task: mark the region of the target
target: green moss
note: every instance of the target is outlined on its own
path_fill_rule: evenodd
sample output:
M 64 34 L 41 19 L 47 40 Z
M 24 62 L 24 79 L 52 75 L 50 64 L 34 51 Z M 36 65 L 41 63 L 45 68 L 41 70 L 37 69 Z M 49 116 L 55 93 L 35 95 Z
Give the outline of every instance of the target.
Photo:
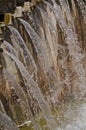
M 40 126 L 42 127 L 47 124 L 45 119 L 43 118 L 41 118 L 40 121 Z
M 33 126 L 32 125 L 26 126 L 26 125 L 22 127 L 21 126 L 20 130 L 33 130 Z

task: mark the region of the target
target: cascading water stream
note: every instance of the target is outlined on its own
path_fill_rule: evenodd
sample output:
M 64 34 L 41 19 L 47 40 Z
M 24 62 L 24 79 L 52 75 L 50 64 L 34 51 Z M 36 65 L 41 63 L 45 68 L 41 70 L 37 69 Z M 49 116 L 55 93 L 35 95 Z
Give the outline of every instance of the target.
M 3 71 L 5 78 L 7 78 L 10 83 L 12 84 L 10 88 L 10 89 L 14 89 L 18 95 L 20 99 L 20 101 L 23 101 L 24 105 L 27 109 L 27 113 L 26 114 L 29 115 L 31 113 L 28 114 L 29 108 L 28 109 L 29 105 L 28 107 L 28 101 L 25 93 L 21 86 L 20 87 L 19 83 L 16 82 L 16 79 L 14 79 L 13 75 L 10 73 L 5 69 Z
M 55 35 L 53 42 L 52 45 L 53 43 L 54 49 L 53 48 L 51 45 L 51 52 L 53 50 L 56 54 L 57 52 L 57 54 L 56 56 L 53 52 L 52 55 L 54 56 L 53 59 L 57 58 L 56 59 L 57 61 L 58 50 L 58 48 L 60 48 L 64 50 L 65 50 L 66 47 L 65 47 L 61 45 L 59 45 L 57 40 L 55 40 L 55 38 L 58 38 L 57 30 L 56 23 L 57 25 L 56 20 L 56 19 L 54 15 L 54 12 L 53 14 L 48 6 L 47 9 L 48 7 L 47 12 L 45 11 L 39 7 L 36 7 L 41 11 L 43 22 L 44 20 L 45 26 L 44 24 L 45 29 L 46 37 L 50 37 L 48 38 L 50 39 L 54 36 L 52 36 L 48 35 L 50 36 L 46 35 L 50 33 L 46 30 L 50 30 L 48 28 L 52 29 L 51 30 Z M 53 102 L 55 102 L 55 97 L 57 101 L 57 94 L 58 96 L 60 92 L 61 94 L 62 89 L 61 91 L 62 84 L 64 84 L 64 81 L 61 81 L 61 83 L 59 78 L 58 81 L 58 86 L 60 86 L 56 88 L 54 92 L 53 92 L 51 97 L 52 97 Z M 64 54 L 64 60 L 63 58 L 61 63 L 63 64 L 61 64 L 65 70 L 66 71 L 67 71 L 68 71 L 67 67 L 64 67 L 64 63 L 67 59 L 68 55 L 67 54 L 66 58 Z M 70 81 L 68 75 L 68 73 L 66 72 L 67 74 L 67 76 L 65 78 L 65 85 L 66 83 L 69 87 L 70 84 Z M 59 70 L 55 71 L 58 73 L 57 76 L 59 75 Z M 48 44 L 49 44 L 50 47 L 51 39 L 49 42 Z M 56 62 L 54 62 L 57 66 L 55 67 L 59 67 L 58 66 Z M 71 24 L 72 26 L 73 22 L 73 20 Z M 71 16 L 70 14 L 70 18 L 71 20 Z M 54 19 L 49 19 L 52 18 L 53 18 Z M 68 14 L 68 9 L 67 12 Z M 49 17 L 48 15 L 49 12 Z M 55 43 L 55 47 L 54 45 Z M 52 14 L 52 17 L 51 16 Z M 48 25 L 50 26 L 47 26 Z
M 12 45 L 10 45 L 12 44 L 6 41 L 4 41 L 3 45 L 2 43 L 3 50 L 5 46 L 5 50 L 6 49 L 9 51 L 10 50 L 12 54 L 16 55 L 16 51 Z
M 79 6 L 83 16 L 84 20 L 85 24 L 86 22 L 86 0 L 85 2 L 82 0 L 77 0 L 77 2 Z
M 3 104 L 0 99 L 0 110 L 4 113 L 6 114 L 6 112 L 4 108 Z
M 11 89 L 12 89 L 16 91 L 16 93 L 19 97 L 19 99 L 15 102 L 19 102 L 20 103 L 21 102 L 20 106 L 21 105 L 20 109 L 21 107 L 23 115 L 24 116 L 28 117 L 24 120 L 29 120 L 29 117 L 31 122 L 32 122 L 34 129 L 35 130 L 36 129 L 41 130 L 41 128 L 40 127 L 34 119 L 32 115 L 32 113 L 29 106 L 30 105 L 28 101 L 28 94 L 26 94 L 22 88 L 19 84 L 20 83 L 16 83 L 18 82 L 14 79 L 14 76 L 5 69 L 3 71 L 5 78 L 9 79 L 8 80 L 11 84 L 10 90 Z M 20 123 L 19 127 L 23 125 L 25 123 L 21 124 Z M 24 121 L 22 122 L 26 122 L 28 121 Z
M 9 26 L 10 31 L 11 31 L 13 36 L 11 36 L 11 39 L 13 44 L 15 48 L 18 47 L 22 49 L 23 50 L 23 54 L 26 62 L 28 67 L 29 63 L 30 64 L 36 69 L 34 70 L 37 74 L 37 67 L 33 58 L 25 43 L 21 36 L 17 30 L 18 29 L 13 28 L 15 27 Z
M 57 51 L 58 45 L 57 38 L 58 36 L 56 28 L 56 23 L 54 22 L 53 24 L 52 21 L 49 17 L 47 13 L 42 9 L 39 7 L 37 7 L 39 10 L 41 14 L 42 18 L 44 22 L 44 24 L 43 28 L 45 31 L 44 32 L 46 36 L 46 38 L 44 38 L 45 43 L 49 44 L 47 45 L 47 49 L 49 49 L 51 53 L 52 54 L 49 54 L 53 56 L 49 58 L 52 59 L 53 62 L 55 67 L 55 71 L 56 71 L 57 65 Z M 54 18 L 52 15 L 53 19 L 54 19 Z
M 5 54 L 12 58 L 17 65 L 23 77 L 26 81 L 26 83 L 29 90 L 30 88 L 30 91 L 33 95 L 34 98 L 37 99 L 37 100 L 42 111 L 47 122 L 50 129 L 52 130 L 53 128 L 56 129 L 56 123 L 52 116 L 51 111 L 48 104 L 45 100 L 38 86 L 35 81 L 33 81 L 27 70 L 25 68 L 23 64 L 13 55 L 6 51 L 4 51 Z
M 47 42 L 45 41 L 43 41 L 37 34 L 34 30 L 29 23 L 22 19 L 19 19 L 24 26 L 27 32 L 31 38 L 32 41 L 34 45 L 35 49 L 37 53 L 38 59 L 40 60 L 40 64 L 42 64 L 42 67 L 45 73 L 48 73 L 48 76 L 46 74 L 47 81 L 49 76 L 50 79 L 51 77 L 54 81 L 54 86 L 52 87 L 54 87 L 53 91 L 56 91 L 54 90 L 58 89 L 58 82 L 56 73 L 53 71 L 52 71 L 49 60 L 48 51 L 46 50 L 47 48 L 45 43 Z M 55 60 L 56 65 L 57 67 L 56 58 Z M 58 94 L 60 89 L 59 87 Z M 57 72 L 56 69 L 55 71 Z
M 66 21 L 65 23 L 65 19 L 63 19 L 62 12 L 59 6 L 57 6 L 57 5 L 54 0 L 54 7 L 52 6 L 47 2 L 45 2 L 54 12 L 60 27 L 61 27 L 62 30 L 64 30 L 65 36 L 66 37 L 65 40 L 68 46 L 69 51 L 69 55 L 73 57 L 73 64 L 74 68 L 77 73 L 79 80 L 79 84 L 77 84 L 81 87 L 80 88 L 84 90 L 82 93 L 84 95 L 85 90 L 85 86 L 86 82 L 85 75 L 84 71 L 83 66 L 81 63 L 81 62 L 83 59 L 84 55 L 80 53 L 81 51 L 81 49 L 78 44 L 78 40 L 76 35 L 75 32 L 73 32 L 71 28 L 67 26 Z
M 0 129 L 3 130 L 18 130 L 17 125 L 20 130 L 24 129 L 25 130 L 73 130 L 86 130 L 86 122 L 85 124 L 86 117 L 85 115 L 86 111 L 86 95 L 86 65 L 85 61 L 86 57 L 85 35 L 86 33 L 85 29 L 86 19 L 86 0 L 44 0 L 31 7 L 31 12 L 23 12 L 21 18 L 17 18 L 13 20 L 13 25 L 6 28 L 9 30 L 3 29 L 6 39 L 1 46 L 0 51 Z M 10 35 L 4 31 L 10 31 L 11 35 Z M 11 120 L 12 118 L 16 123 L 16 124 Z
M 42 39 L 39 37 L 31 26 L 31 25 L 24 20 L 23 19 L 19 19 L 24 26 L 27 32 L 30 36 L 34 45 L 38 58 L 39 56 L 40 61 L 44 61 L 42 63 L 44 70 L 45 70 L 49 71 L 48 70 L 49 61 L 47 60 L 49 60 L 47 54 L 49 54 L 45 52 L 48 51 L 46 49 L 43 45 L 42 43 L 43 43 Z
M 74 20 L 74 19 L 71 14 L 71 13 L 68 2 L 64 0 L 59 0 L 61 7 L 63 7 L 63 16 L 66 12 L 66 16 L 64 18 L 68 20 L 68 26 L 70 26 L 71 30 L 72 28 L 75 33 Z M 66 17 L 68 18 L 65 18 Z
M 26 30 L 27 32 L 31 34 L 28 35 L 30 35 L 32 40 L 37 53 L 38 58 L 39 56 L 41 66 L 43 67 L 41 68 L 45 68 L 43 70 L 45 74 L 48 73 L 49 73 L 49 77 L 50 76 L 55 80 L 56 78 L 56 82 L 57 82 L 56 73 L 55 75 L 50 68 L 50 64 L 49 64 L 50 62 L 48 61 L 49 59 L 47 55 L 48 55 L 48 53 L 46 49 L 46 43 L 44 47 L 44 42 L 42 40 L 35 32 L 27 22 L 21 19 L 21 21 L 23 21 L 24 26 L 25 24 Z M 13 44 L 16 50 L 16 47 L 18 47 L 23 49 L 23 53 L 25 53 L 24 56 L 26 60 L 27 66 L 28 69 L 28 64 L 30 64 L 31 62 L 31 65 L 35 67 L 35 72 L 37 75 L 37 67 L 34 60 L 26 46 L 21 36 L 18 31 L 14 28 L 10 26 L 9 27 L 9 28 L 11 31 L 13 35 L 12 37 L 11 35 L 11 39 Z M 28 27 L 30 27 L 31 31 L 29 32 Z M 46 74 L 46 76 L 48 82 L 48 77 Z M 57 83 L 56 84 L 55 87 L 57 87 Z M 40 43 L 42 42 L 43 44 Z M 16 43 L 20 43 L 18 44 Z M 27 52 L 27 56 L 26 54 Z M 30 60 L 30 63 L 29 62 Z M 18 46 L 21 45 L 19 46 L 21 47 Z

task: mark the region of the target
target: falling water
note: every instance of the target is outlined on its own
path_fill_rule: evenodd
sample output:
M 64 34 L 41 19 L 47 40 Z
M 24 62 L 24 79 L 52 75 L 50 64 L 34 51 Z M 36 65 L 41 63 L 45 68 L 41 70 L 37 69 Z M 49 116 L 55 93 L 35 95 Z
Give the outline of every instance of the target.
M 53 62 L 55 67 L 55 71 L 56 71 L 57 65 L 57 58 L 56 60 L 57 55 L 58 43 L 57 38 L 58 36 L 56 27 L 56 23 L 55 18 L 53 14 L 50 15 L 52 15 L 51 19 L 46 12 L 42 9 L 40 7 L 36 7 L 40 10 L 37 10 L 41 12 L 41 15 L 44 22 L 44 27 L 43 28 L 45 31 L 46 39 L 44 36 L 44 42 L 46 40 L 45 44 L 46 42 L 48 45 L 47 46 L 47 50 L 48 48 L 50 52 L 47 52 L 51 54 L 49 55 L 53 57 L 49 57 L 50 60 L 51 58 Z M 51 20 L 52 17 L 53 20 Z M 48 32 L 48 36 L 47 34 Z
M 25 130 L 29 129 L 33 130 L 79 130 L 86 129 L 86 122 L 85 124 L 86 116 L 83 114 L 86 113 L 86 103 L 84 99 L 86 94 L 86 62 L 85 64 L 86 55 L 85 36 L 86 32 L 84 31 L 86 22 L 86 0 L 57 0 L 59 1 L 51 0 L 44 0 L 31 8 L 31 12 L 23 12 L 22 18 L 18 18 L 14 21 L 13 26 L 9 26 L 6 28 L 10 31 L 11 35 L 5 34 L 8 38 L 4 40 L 3 44 L 1 45 L 4 51 L 0 58 L 1 62 L 1 68 L 3 66 L 2 70 L 0 70 L 0 129 L 3 130 L 18 130 L 17 125 L 21 130 L 23 125 L 25 126 Z M 17 126 L 15 124 L 10 118 L 10 117 L 16 122 Z M 28 124 L 30 128 L 26 128 Z M 17 23 L 18 26 L 14 25 Z
M 19 19 L 22 23 L 24 25 L 25 29 L 31 38 L 32 41 L 34 45 L 35 51 L 36 49 L 37 56 L 40 61 L 40 65 L 41 64 L 44 71 L 44 72 L 50 74 L 47 76 L 46 74 L 47 81 L 49 77 L 50 79 L 54 80 L 53 92 L 54 91 L 56 91 L 58 89 L 57 84 L 58 84 L 58 80 L 59 74 L 57 77 L 56 72 L 58 73 L 58 70 L 52 71 L 49 59 L 50 57 L 48 54 L 47 48 L 45 43 L 47 43 L 39 37 L 39 36 L 34 30 L 29 23 L 24 20 L 20 19 Z M 52 49 L 53 53 L 52 51 L 53 55 L 52 53 L 53 57 L 53 59 L 55 62 L 54 61 L 55 67 L 56 68 L 57 63 L 56 60 L 56 56 L 54 56 L 54 52 L 53 49 Z M 59 93 L 60 87 L 59 90 L 56 92 Z M 52 46 L 52 42 L 51 45 Z M 50 47 L 52 48 L 54 47 Z M 52 91 L 51 89 L 50 91 Z M 52 90 L 52 87 L 51 88 Z
M 77 1 L 81 11 L 84 18 L 84 22 L 86 23 L 86 1 L 78 0 Z
M 79 82 L 78 86 L 79 85 L 81 89 L 85 88 L 86 81 L 85 76 L 84 70 L 83 66 L 81 62 L 83 60 L 84 56 L 85 55 L 81 54 L 81 49 L 78 44 L 78 40 L 75 32 L 71 30 L 73 29 L 69 27 L 71 26 L 69 26 L 67 25 L 64 18 L 63 17 L 62 12 L 59 6 L 57 6 L 57 5 L 54 1 L 54 9 L 53 7 L 53 6 L 52 6 L 46 2 L 45 3 L 49 5 L 49 6 L 54 12 L 57 19 L 62 30 L 64 30 L 65 36 L 66 37 L 65 40 L 68 45 L 69 53 L 69 55 L 73 57 L 73 62 L 74 68 L 79 77 Z M 84 94 L 85 89 L 83 92 Z M 76 65 L 77 63 L 77 67 Z
M 37 68 L 34 60 L 24 41 L 18 31 L 14 28 L 13 27 L 9 26 L 9 28 L 11 31 L 12 32 L 11 40 L 12 40 L 13 45 L 14 45 L 15 49 L 17 49 L 18 47 L 20 48 L 21 47 L 22 51 L 23 51 L 23 55 L 24 55 L 25 61 L 26 61 L 27 65 L 31 64 L 35 68 L 35 72 L 37 72 Z M 21 46 L 19 47 L 19 46 Z M 17 52 L 18 52 L 18 51 Z
M 6 112 L 4 108 L 3 104 L 0 99 L 0 111 L 1 111 L 6 114 Z
M 22 109 L 22 111 L 21 115 L 24 117 L 26 117 L 26 119 L 22 122 L 26 122 L 24 121 L 29 122 L 27 121 L 25 120 L 29 120 L 29 116 L 30 118 L 30 119 L 32 122 L 35 129 L 39 129 L 39 127 L 37 123 L 33 118 L 31 115 L 31 113 L 28 100 L 28 95 L 26 95 L 24 91 L 20 85 L 18 85 L 20 84 L 15 81 L 17 80 L 15 80 L 13 75 L 6 70 L 4 68 L 4 74 L 8 80 L 11 84 L 10 83 L 10 88 L 11 90 L 15 90 L 17 95 L 19 96 L 19 97 L 16 102 L 17 103 L 20 105 L 20 109 Z M 26 123 L 23 123 L 19 125 L 19 127 L 24 125 Z M 4 111 L 4 108 L 3 109 Z
M 5 54 L 12 58 L 14 60 L 18 67 L 24 79 L 26 79 L 26 83 L 29 90 L 30 88 L 30 91 L 33 95 L 34 98 L 37 99 L 38 102 L 40 107 L 43 112 L 45 119 L 46 119 L 50 129 L 52 130 L 53 128 L 56 129 L 56 125 L 55 121 L 52 116 L 51 113 L 48 103 L 46 102 L 38 86 L 35 81 L 33 81 L 31 77 L 21 62 L 13 55 L 5 51 Z
M 42 39 L 38 36 L 34 30 L 30 25 L 30 24 L 23 20 L 24 19 L 19 19 L 25 27 L 25 28 L 27 32 L 30 36 L 33 42 L 38 58 L 39 56 L 40 61 L 44 61 L 41 63 L 45 65 L 43 65 L 44 69 L 46 69 L 47 70 L 49 62 L 48 59 L 49 61 L 47 54 L 49 54 L 45 52 L 47 51 L 43 44 L 40 43 L 42 43 Z

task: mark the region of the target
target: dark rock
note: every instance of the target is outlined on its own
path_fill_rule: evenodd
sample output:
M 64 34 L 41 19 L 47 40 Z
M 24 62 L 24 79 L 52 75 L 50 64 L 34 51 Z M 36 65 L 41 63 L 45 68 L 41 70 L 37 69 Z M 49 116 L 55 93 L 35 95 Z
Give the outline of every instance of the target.
M 2 0 L 4 1 L 0 0 L 0 13 L 14 13 L 16 6 L 16 0 Z
M 17 0 L 17 6 L 23 6 L 24 5 L 24 1 L 26 0 Z
M 3 50 L 4 49 L 0 48 L 0 52 L 3 52 Z

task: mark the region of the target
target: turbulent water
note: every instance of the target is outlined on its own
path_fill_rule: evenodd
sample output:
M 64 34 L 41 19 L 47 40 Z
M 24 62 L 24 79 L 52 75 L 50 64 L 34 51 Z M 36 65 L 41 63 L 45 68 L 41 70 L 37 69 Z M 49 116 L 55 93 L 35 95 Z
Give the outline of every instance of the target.
M 73 102 L 69 104 L 61 105 L 63 106 L 59 107 L 58 112 L 59 113 L 57 117 L 56 116 L 57 122 L 57 130 L 73 130 L 71 129 L 76 130 L 85 130 L 86 128 L 86 113 L 85 115 L 86 111 L 86 103 L 79 102 L 77 101 L 78 102 Z M 23 130 L 28 130 L 28 129 L 32 130 L 33 129 L 29 126 L 26 125 L 20 129 Z M 43 130 L 46 130 L 47 129 L 46 124 L 43 128 Z
M 0 64 L 2 64 L 3 68 L 0 73 L 0 124 L 0 130 L 9 130 L 13 129 L 17 130 L 18 128 L 22 130 L 73 130 L 86 130 L 86 122 L 85 124 L 86 116 L 85 117 L 86 109 L 86 102 L 81 99 L 85 99 L 86 89 L 86 44 L 85 46 L 86 40 L 86 0 L 75 0 L 57 0 L 59 1 L 51 0 L 40 1 L 37 5 L 31 7 L 31 12 L 23 12 L 23 13 L 21 18 L 14 18 L 12 27 L 11 25 L 4 28 L 4 33 L 5 39 L 2 45 L 1 45 L 4 51 L 0 57 L 1 59 Z M 3 123 L 6 122 L 6 124 Z
M 64 126 L 63 124 L 62 128 L 57 128 L 57 130 L 73 130 L 71 129 L 76 130 L 85 130 L 86 128 L 86 113 L 85 115 L 86 111 L 86 103 L 83 104 L 74 108 L 73 111 L 69 108 L 68 112 L 65 114 L 68 114 L 64 116 L 67 117 L 69 115 L 70 116 L 69 119 L 69 123 L 68 123 Z

